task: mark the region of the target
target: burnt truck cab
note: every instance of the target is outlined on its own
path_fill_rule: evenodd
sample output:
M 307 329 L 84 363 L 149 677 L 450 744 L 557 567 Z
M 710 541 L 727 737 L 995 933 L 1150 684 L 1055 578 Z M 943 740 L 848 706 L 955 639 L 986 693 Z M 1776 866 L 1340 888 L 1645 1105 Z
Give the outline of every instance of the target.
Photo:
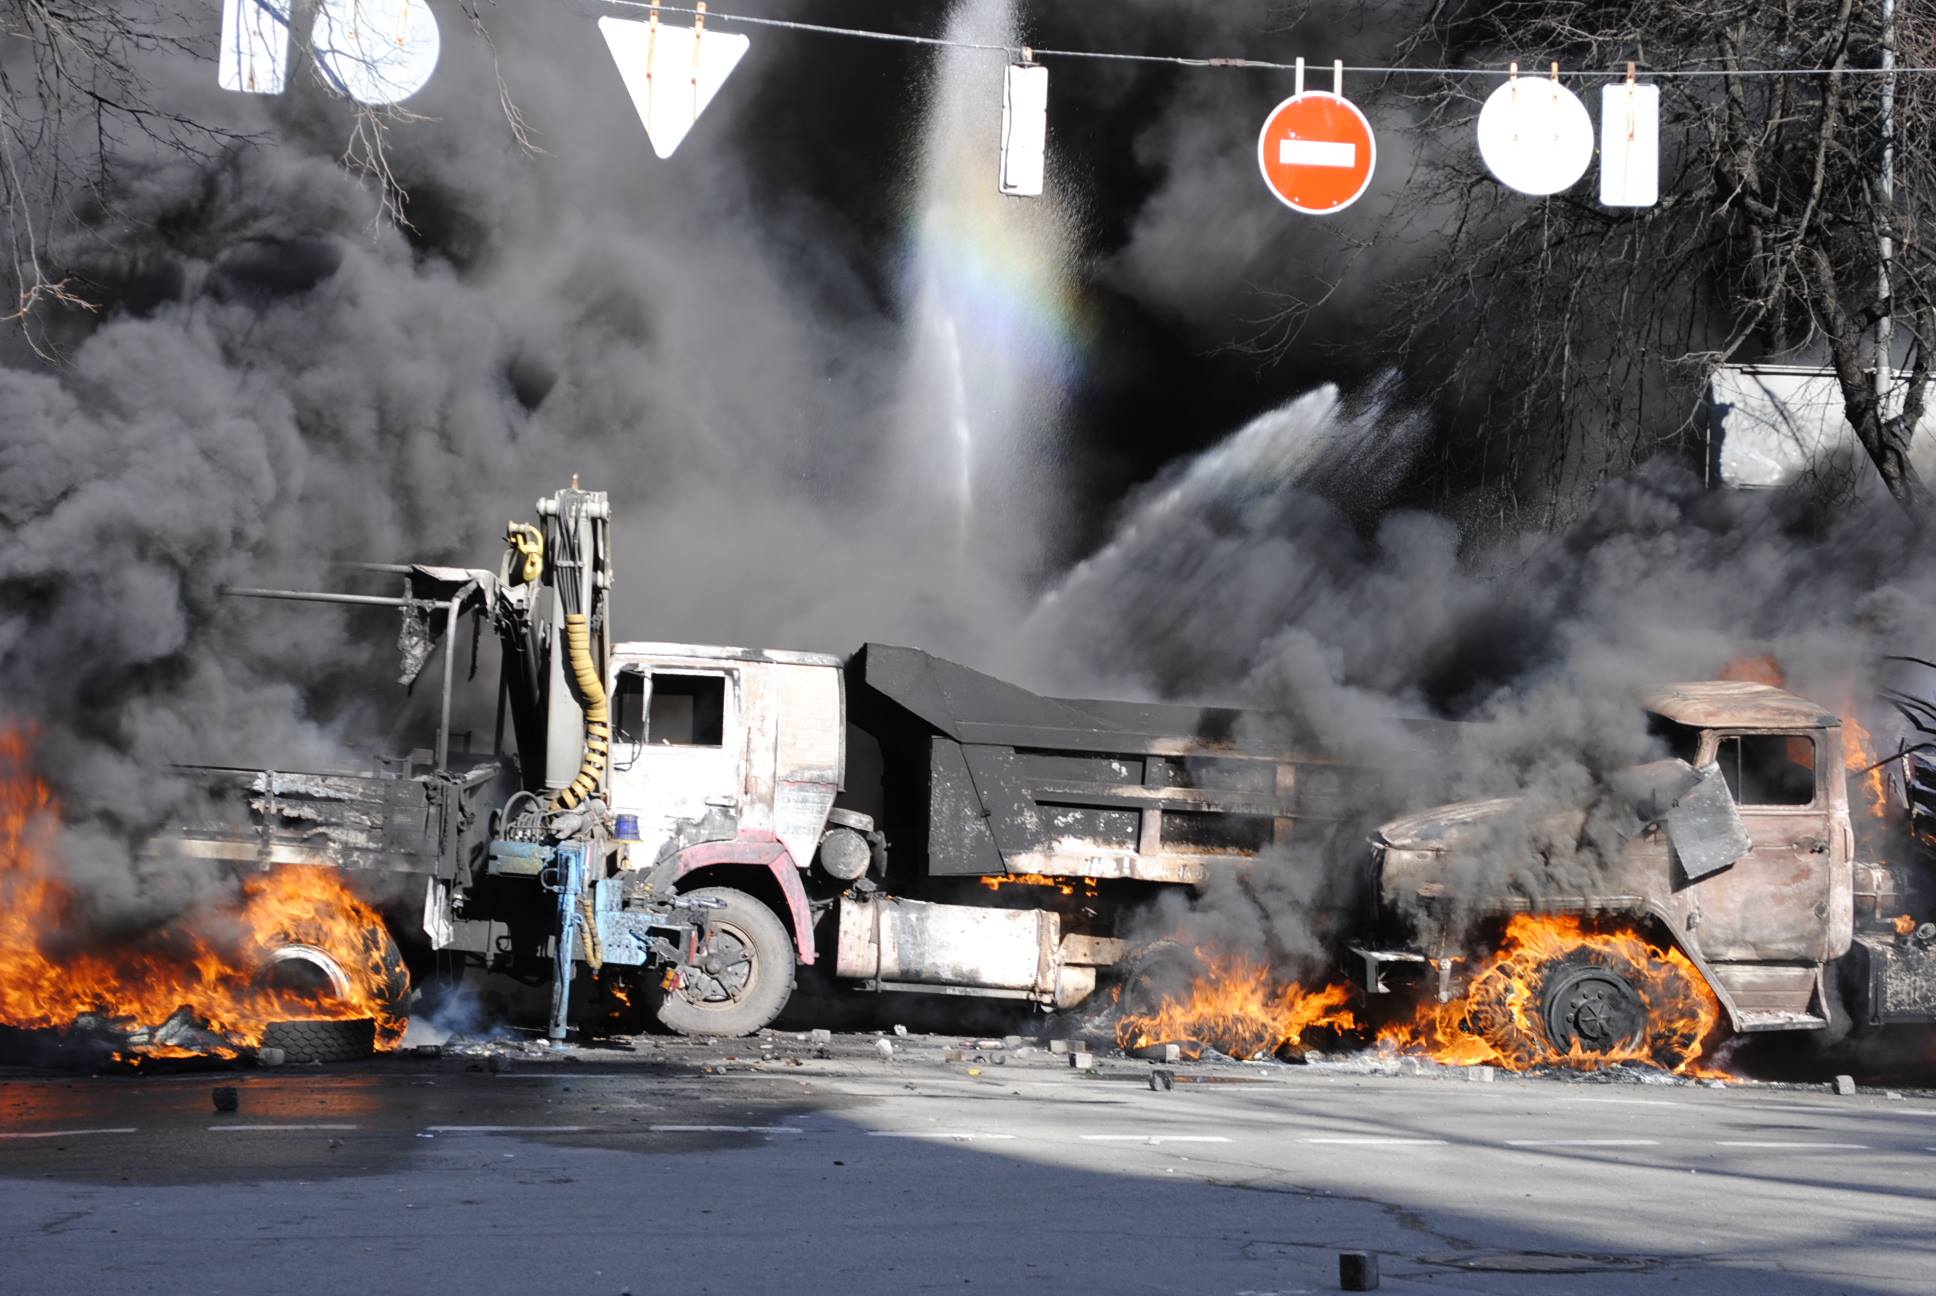
M 1539 833 L 1492 831 L 1525 807 L 1513 797 L 1445 806 L 1386 822 L 1374 837 L 1375 901 L 1382 930 L 1402 933 L 1399 951 L 1365 955 L 1369 990 L 1382 990 L 1381 973 L 1393 960 L 1408 959 L 1438 968 L 1441 996 L 1449 994 L 1452 969 L 1466 951 L 1455 948 L 1458 924 L 1439 921 L 1455 905 L 1497 917 L 1530 910 L 1650 920 L 1700 971 L 1738 1032 L 1819 1027 L 1829 1019 L 1825 975 L 1857 942 L 1858 892 L 1866 903 L 1863 918 L 1893 950 L 1895 929 L 1880 911 L 1874 866 L 1856 864 L 1839 717 L 1809 700 L 1764 684 L 1702 681 L 1648 689 L 1638 699 L 1673 757 L 1633 771 L 1634 813 L 1616 849 L 1548 871 L 1540 860 L 1504 861 L 1476 858 L 1509 842 L 1538 840 Z M 1548 816 L 1538 827 L 1548 841 L 1579 835 L 1585 811 L 1573 816 Z

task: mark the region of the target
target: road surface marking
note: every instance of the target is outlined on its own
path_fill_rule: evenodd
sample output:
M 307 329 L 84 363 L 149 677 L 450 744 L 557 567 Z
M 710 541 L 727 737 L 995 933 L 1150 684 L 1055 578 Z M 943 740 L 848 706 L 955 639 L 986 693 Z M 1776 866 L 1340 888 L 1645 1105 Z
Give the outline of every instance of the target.
M 1651 1139 L 1563 1139 L 1505 1140 L 1506 1146 L 1525 1148 L 1558 1147 L 1605 1147 L 1658 1146 L 1660 1141 Z
M 1228 1143 L 1232 1140 L 1226 1136 L 1154 1135 L 1126 1134 L 1090 1134 L 1079 1136 L 1083 1141 L 1112 1142 L 1129 1142 L 1153 1144 L 1176 1143 Z
M 33 1139 L 111 1134 L 131 1134 L 137 1132 L 136 1127 L 116 1127 L 27 1132 L 0 1132 L 0 1139 Z
M 584 1132 L 591 1128 L 577 1125 L 540 1126 L 534 1125 L 433 1125 L 426 1128 L 431 1133 L 551 1133 Z
M 870 1136 L 879 1137 L 952 1140 L 957 1141 L 1012 1141 L 1017 1137 L 1011 1134 L 936 1131 L 869 1131 Z
M 306 1124 L 293 1123 L 289 1124 L 217 1124 L 206 1127 L 211 1131 L 234 1132 L 322 1131 L 350 1131 L 360 1128 L 354 1124 L 340 1124 L 312 1123 Z
M 1752 1110 L 1757 1111 L 1779 1110 L 1783 1111 L 1847 1113 L 1849 1109 L 1846 1105 L 1838 1106 L 1822 1104 L 1806 1104 L 1767 1102 L 1755 1103 Z
M 1817 1149 L 1843 1149 L 1866 1150 L 1868 1145 L 1857 1143 L 1833 1142 L 1775 1141 L 1739 1141 L 1719 1140 L 1716 1146 L 1762 1149 L 1785 1149 L 1794 1150 Z
M 1447 1140 L 1428 1138 L 1379 1137 L 1311 1137 L 1299 1140 L 1308 1144 L 1352 1145 L 1419 1146 L 1428 1145 L 1443 1145 Z
M 805 1131 L 798 1127 L 737 1125 L 691 1125 L 655 1124 L 648 1127 L 651 1132 L 678 1133 L 768 1133 L 799 1134 Z
M 1676 1107 L 1682 1104 L 1669 1101 L 1626 1098 L 1583 1097 L 1561 1099 L 1563 1102 L 1576 1103 L 1645 1106 L 1654 1107 Z

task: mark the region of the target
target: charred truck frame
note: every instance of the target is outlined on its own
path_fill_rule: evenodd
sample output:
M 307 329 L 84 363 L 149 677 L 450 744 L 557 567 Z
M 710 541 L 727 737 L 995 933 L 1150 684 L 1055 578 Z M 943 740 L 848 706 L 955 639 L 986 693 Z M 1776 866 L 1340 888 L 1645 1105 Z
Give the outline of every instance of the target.
M 1534 911 L 1642 924 L 1689 959 L 1738 1033 L 1826 1027 L 1837 996 L 1854 1019 L 1869 1025 L 1936 1021 L 1936 926 L 1911 917 L 1936 901 L 1927 849 L 1936 790 L 1928 757 L 1907 750 L 1895 758 L 1909 810 L 1906 866 L 1861 860 L 1851 815 L 1841 718 L 1816 703 L 1766 684 L 1720 681 L 1670 685 L 1647 690 L 1637 699 L 1673 758 L 1636 768 L 1615 783 L 1635 810 L 1616 850 L 1590 870 L 1591 886 L 1570 886 L 1531 857 L 1519 862 L 1519 885 L 1498 885 L 1476 898 L 1482 917 Z M 1455 997 L 1472 915 L 1456 918 L 1451 909 L 1471 878 L 1506 841 L 1536 856 L 1538 840 L 1578 840 L 1585 814 L 1562 815 L 1503 836 L 1489 829 L 1525 811 L 1515 798 L 1501 798 L 1439 807 L 1383 824 L 1374 843 L 1374 928 L 1387 940 L 1354 947 L 1367 992 L 1383 993 L 1390 974 L 1428 973 L 1442 1001 Z M 1575 1044 L 1599 1053 L 1648 1047 L 1647 1007 L 1633 977 L 1615 969 L 1556 965 L 1542 969 L 1533 1014 L 1559 1053 Z
M 392 606 L 402 614 L 406 682 L 443 642 L 436 748 L 352 774 L 202 769 L 218 811 L 176 833 L 166 849 L 266 866 L 286 863 L 372 869 L 421 878 L 421 920 L 401 935 L 439 952 L 552 979 L 551 1034 L 565 1036 L 575 967 L 637 976 L 665 1025 L 685 1033 L 746 1034 L 774 1020 L 802 973 L 871 990 L 973 995 L 1068 1009 L 1093 996 L 1104 973 L 1132 959 L 1122 921 L 1162 889 L 1191 887 L 1288 843 L 1300 822 L 1343 819 L 1356 770 L 1278 747 L 1239 711 L 1044 697 L 910 648 L 868 643 L 851 657 L 611 639 L 610 502 L 574 486 L 538 502 L 538 524 L 511 523 L 499 571 L 407 565 L 372 569 L 407 584 L 400 598 L 250 589 L 232 593 Z M 1860 970 L 1871 1021 L 1936 1017 L 1936 930 L 1898 926 L 1911 878 L 1855 859 L 1836 716 L 1802 699 L 1760 685 L 1677 685 L 1645 700 L 1677 758 L 1637 772 L 1641 815 L 1607 882 L 1580 896 L 1502 890 L 1485 901 L 1497 915 L 1535 907 L 1650 920 L 1688 955 L 1741 1031 L 1813 1027 L 1827 1020 L 1826 973 Z M 1449 998 L 1461 960 L 1451 928 L 1435 918 L 1448 875 L 1508 800 L 1441 808 L 1386 824 L 1375 841 L 1374 913 L 1354 954 L 1374 994 L 1398 971 L 1422 972 Z M 452 696 L 467 617 L 474 656 L 486 621 L 502 645 L 493 751 L 452 751 Z M 1555 1032 L 1611 1049 L 1632 1041 L 1637 998 L 1598 976 L 1571 976 L 1568 1002 L 1547 1006 Z M 1802 776 L 1763 765 L 1800 744 L 1813 753 Z M 1572 1019 L 1606 1010 L 1626 1017 L 1584 1038 Z M 1786 779 L 1765 798 L 1754 779 Z
M 406 581 L 402 597 L 247 589 L 234 595 L 397 607 L 408 683 L 442 640 L 442 678 L 436 748 L 354 773 L 199 768 L 217 811 L 173 834 L 164 849 L 256 865 L 311 864 L 421 877 L 422 917 L 404 940 L 524 972 L 549 962 L 553 982 L 551 1034 L 564 1036 L 573 966 L 647 970 L 662 1022 L 686 1033 L 743 1034 L 771 1022 L 794 992 L 798 969 L 879 991 L 967 994 L 1069 1009 L 1094 994 L 1100 973 L 1126 958 L 1118 920 L 1160 888 L 1190 886 L 1288 840 L 1298 819 L 1331 818 L 1343 807 L 1338 768 L 1243 738 L 1238 711 L 1047 698 L 913 649 L 870 643 L 848 660 L 814 654 L 610 640 L 611 569 L 607 497 L 573 487 L 538 502 L 539 524 L 511 524 L 500 571 L 397 565 L 367 569 Z M 491 625 L 502 648 L 494 750 L 453 751 L 451 717 L 465 620 Z M 878 776 L 850 780 L 849 738 Z

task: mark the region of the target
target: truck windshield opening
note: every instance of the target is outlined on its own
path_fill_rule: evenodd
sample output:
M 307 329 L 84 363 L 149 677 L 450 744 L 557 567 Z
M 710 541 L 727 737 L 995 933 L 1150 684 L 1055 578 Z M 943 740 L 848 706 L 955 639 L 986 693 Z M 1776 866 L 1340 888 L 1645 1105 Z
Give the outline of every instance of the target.
M 652 678 L 648 710 L 646 740 L 653 745 L 718 747 L 723 745 L 725 706 L 725 679 L 719 676 L 655 673 Z

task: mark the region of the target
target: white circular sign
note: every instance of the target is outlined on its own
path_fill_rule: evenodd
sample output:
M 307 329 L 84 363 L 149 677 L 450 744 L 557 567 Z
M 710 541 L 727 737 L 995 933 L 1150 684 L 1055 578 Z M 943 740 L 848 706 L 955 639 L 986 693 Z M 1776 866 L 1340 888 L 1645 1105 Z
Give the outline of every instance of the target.
M 1478 144 L 1484 163 L 1499 181 L 1520 192 L 1543 196 L 1560 192 L 1579 181 L 1591 162 L 1595 136 L 1588 112 L 1579 99 L 1557 81 L 1543 77 L 1513 77 L 1502 84 L 1486 99 L 1477 122 Z
M 380 105 L 402 102 L 423 88 L 435 68 L 440 52 L 440 28 L 426 0 L 321 0 L 312 34 L 314 56 L 332 87 L 363 104 Z

